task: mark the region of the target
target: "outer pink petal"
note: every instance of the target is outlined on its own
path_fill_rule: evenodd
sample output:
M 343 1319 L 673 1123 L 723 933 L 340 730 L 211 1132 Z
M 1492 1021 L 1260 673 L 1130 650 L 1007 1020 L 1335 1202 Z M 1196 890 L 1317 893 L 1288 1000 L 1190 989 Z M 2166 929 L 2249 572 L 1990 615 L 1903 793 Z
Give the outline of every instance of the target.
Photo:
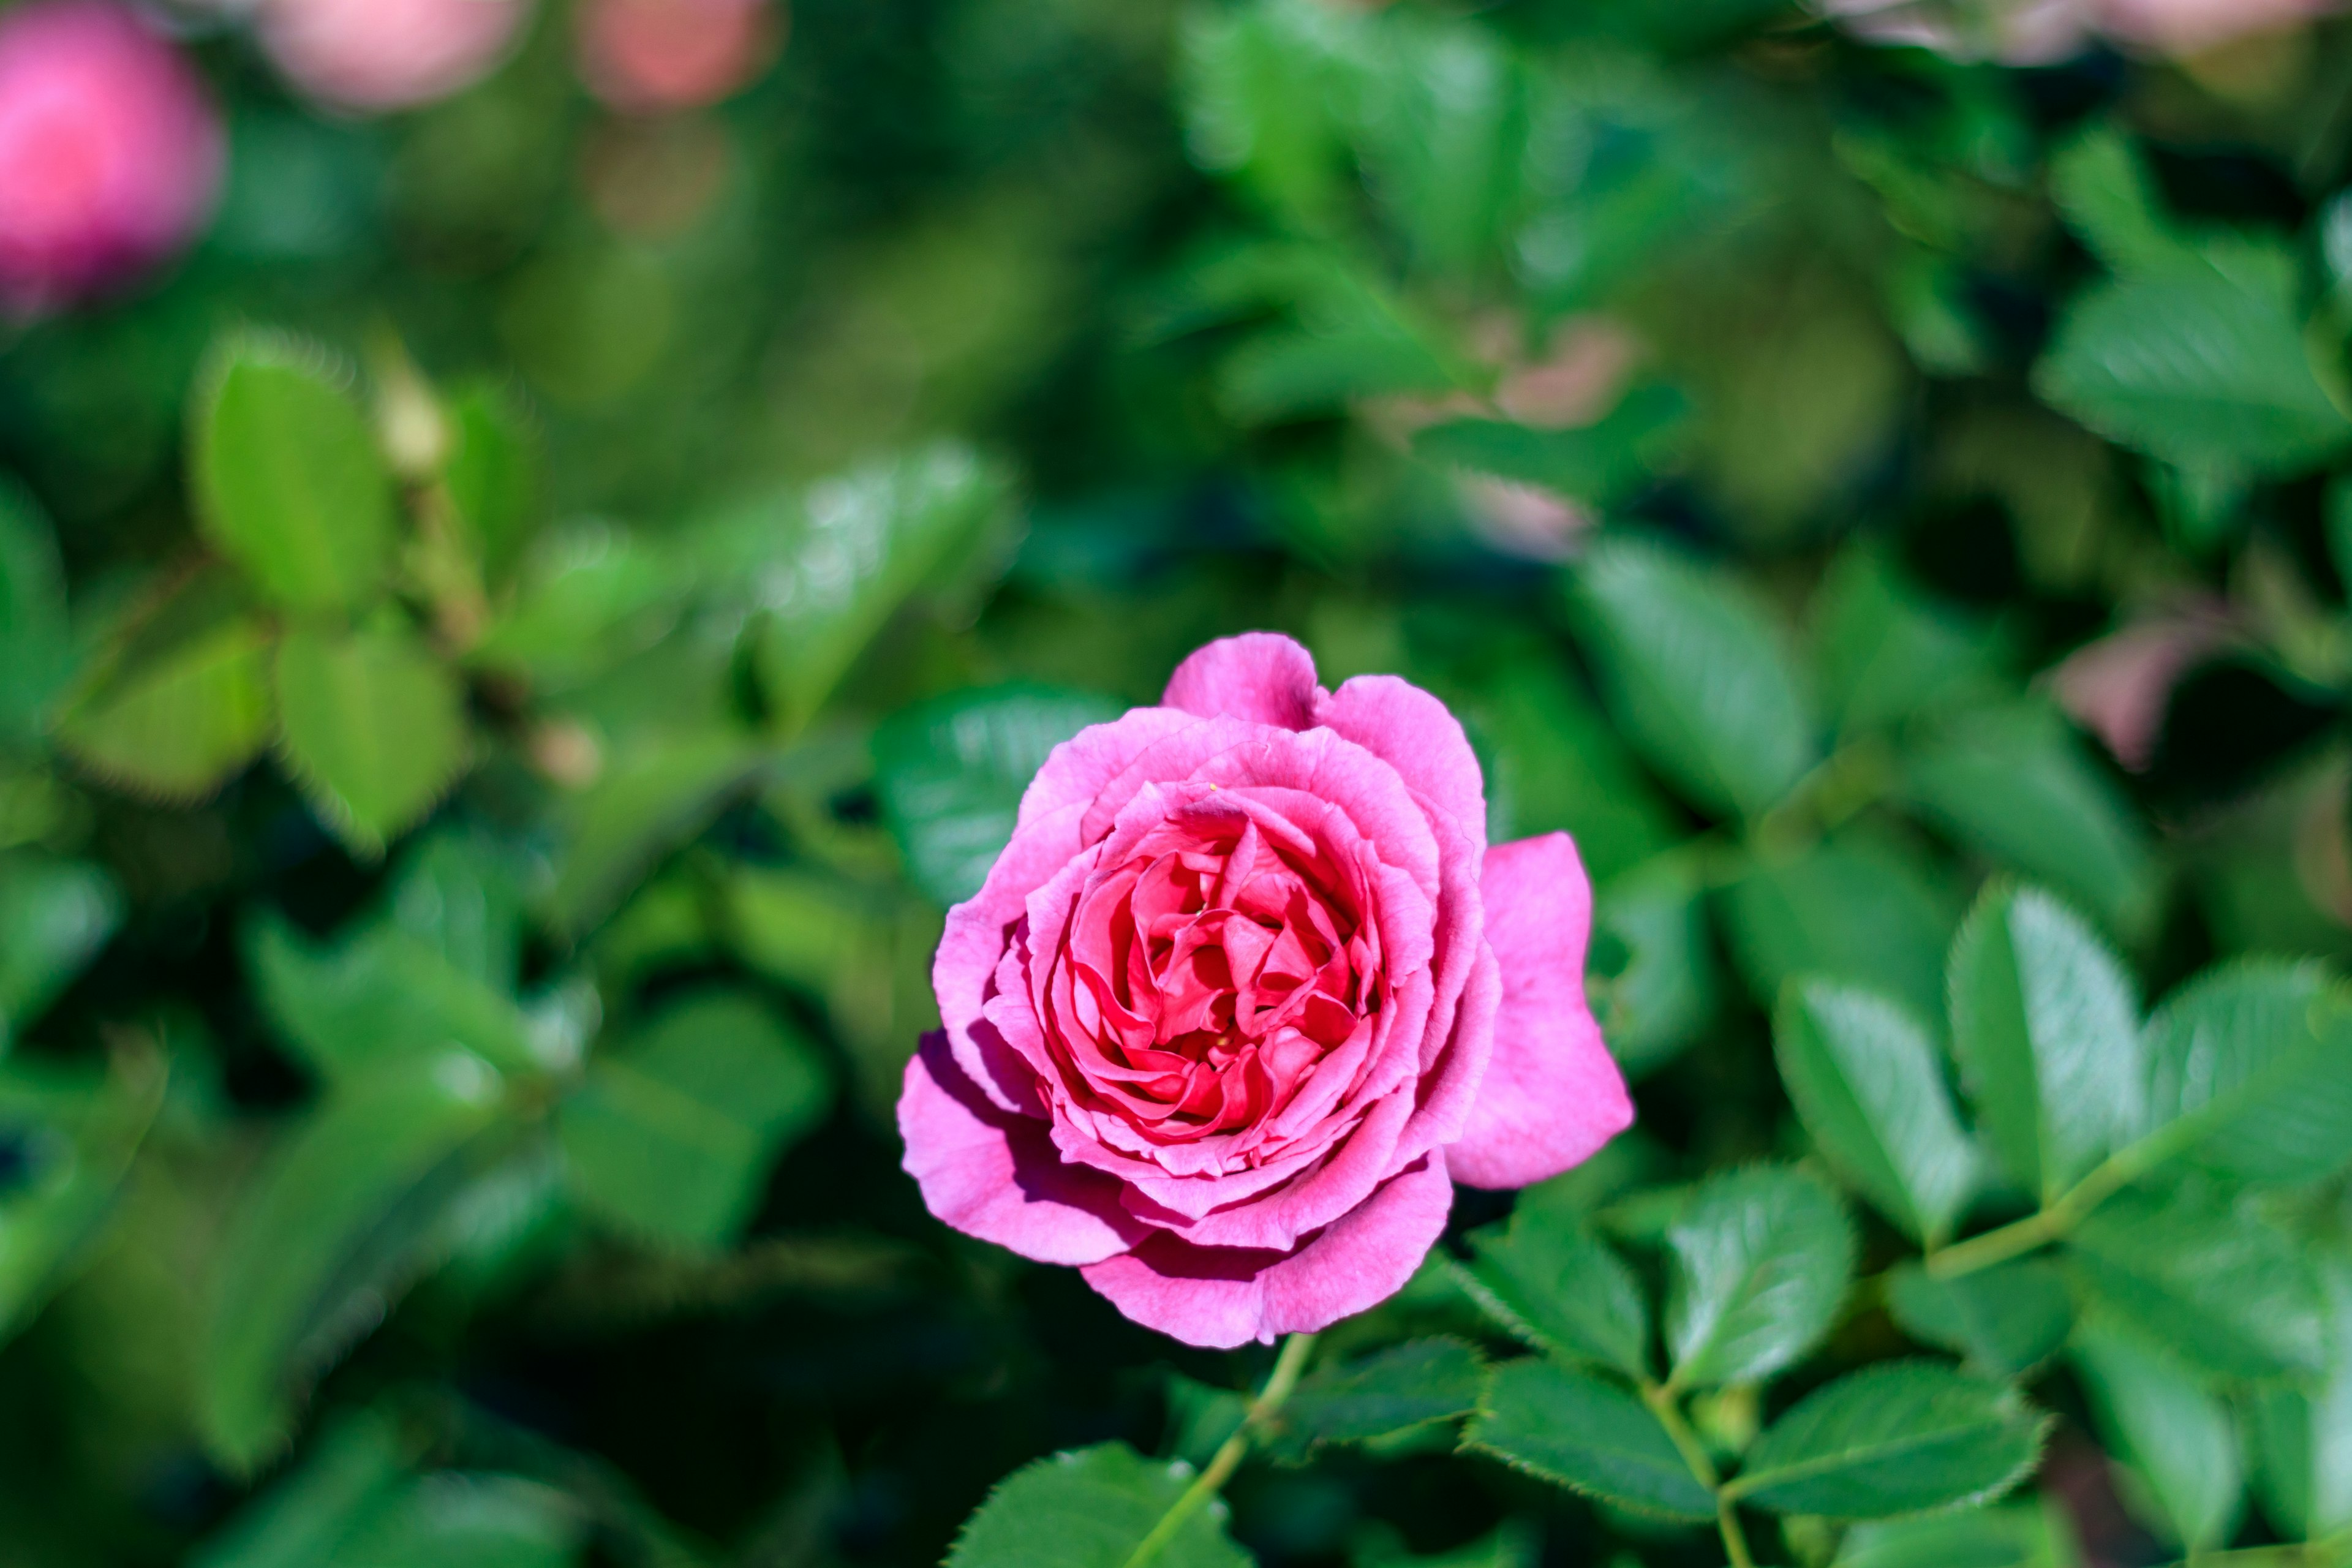
M 1209 643 L 1187 658 L 1172 675 L 1162 700 L 1164 706 L 1205 717 L 1226 716 L 1297 731 L 1311 727 L 1316 702 L 1326 695 L 1318 684 L 1312 658 L 1301 645 L 1280 634 L 1253 632 Z
M 1047 1137 L 1044 1122 L 992 1106 L 961 1071 L 941 1034 L 932 1033 L 908 1064 L 898 1117 L 906 1149 L 903 1166 L 918 1182 L 930 1213 L 950 1226 L 1041 1262 L 1064 1265 L 1094 1264 L 1119 1254 L 1152 1233 L 1119 1207 L 1117 1183 L 1097 1172 L 1063 1163 Z
M 1486 855 L 1483 879 L 1487 936 L 1500 965 L 1503 989 L 1492 1055 L 1468 1121 L 1446 1153 L 1454 1176 L 1474 1187 L 1515 1188 L 1546 1179 L 1582 1162 L 1631 1123 L 1634 1113 L 1621 1074 L 1591 1015 L 1582 985 L 1591 910 L 1591 887 L 1572 843 L 1566 834 L 1556 833 L 1493 848 Z
M 1314 723 L 1332 730 L 1390 763 L 1413 790 L 1455 818 L 1481 854 L 1486 847 L 1486 808 L 1482 772 L 1462 726 L 1442 701 L 1429 693 L 1393 676 L 1362 676 L 1345 682 L 1337 693 L 1320 699 L 1315 705 Z
M 964 1074 L 1001 1110 L 1034 1114 L 1042 1109 L 1032 1073 L 983 1016 L 1013 931 L 1024 918 L 1029 893 L 1045 884 L 1082 851 L 1077 831 L 1085 806 L 1073 803 L 1017 827 L 1013 839 L 992 868 L 981 891 L 949 911 L 932 970 L 933 986 L 950 1047 Z
M 1113 722 L 1092 726 L 1054 748 L 1024 793 L 1016 821 L 1025 828 L 1034 819 L 1073 803 L 1091 803 L 1106 784 L 1121 774 L 1142 752 L 1161 740 L 1200 722 L 1199 716 L 1164 707 L 1132 710 Z
M 1128 1253 L 1083 1268 L 1086 1280 L 1133 1321 L 1198 1347 L 1230 1348 L 1254 1340 L 1269 1342 L 1284 1333 L 1318 1331 L 1381 1302 L 1403 1287 L 1442 1233 L 1453 1195 L 1443 1151 L 1403 1171 L 1295 1252 L 1200 1247 L 1162 1234 Z

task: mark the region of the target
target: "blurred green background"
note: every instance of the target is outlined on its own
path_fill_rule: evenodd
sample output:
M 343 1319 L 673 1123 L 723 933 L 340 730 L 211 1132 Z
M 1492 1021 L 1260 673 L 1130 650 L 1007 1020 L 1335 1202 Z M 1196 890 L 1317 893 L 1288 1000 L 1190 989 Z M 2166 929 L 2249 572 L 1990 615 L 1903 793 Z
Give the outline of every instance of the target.
M 1886 5 L 1840 21 L 1773 1 L 793 0 L 688 101 L 616 107 L 582 85 L 583 12 L 543 3 L 475 81 L 385 113 L 312 102 L 236 12 L 161 12 L 227 124 L 226 185 L 194 247 L 129 290 L 0 326 L 0 1564 L 931 1563 L 996 1479 L 1037 1455 L 1111 1437 L 1182 1454 L 1187 1390 L 1250 1384 L 1266 1358 L 1194 1353 L 1128 1324 L 1074 1277 L 956 1237 L 923 1214 L 890 1120 L 945 904 L 972 889 L 1045 747 L 1159 688 L 1201 640 L 1258 626 L 1298 636 L 1327 680 L 1393 670 L 1454 704 L 1486 764 L 1496 839 L 1569 828 L 1602 890 L 1591 987 L 1642 1121 L 1566 1200 L 1592 1207 L 1805 1144 L 1772 1066 L 1769 1012 L 1790 975 L 1855 979 L 1941 1018 L 1946 942 L 1988 876 L 2021 875 L 2063 893 L 2124 955 L 2145 998 L 2221 960 L 2352 953 L 2345 715 L 2351 694 L 2352 29 L 2280 8 L 2076 6 L 2054 47 L 2025 40 L 2025 6 Z M 1451 1442 L 1249 1468 L 1233 1489 L 1234 1532 L 1265 1564 L 1717 1563 L 1717 1543 L 1450 1452 Z M 2060 1421 L 2037 1484 L 2070 1532 L 1967 1562 L 2140 1564 L 2327 1533 L 2259 1443 L 2193 1517 L 2067 1363 L 2020 1371 Z M 1441 1271 L 1341 1335 L 1372 1345 L 1427 1323 L 1490 1335 Z M 2310 1258 L 2343 1251 L 2347 1202 L 2333 1173 L 2297 1185 L 2271 1216 Z M 1958 1563 L 1950 1544 L 1914 1558 L 1796 1524 L 1770 1561 Z M 1825 1368 L 1886 1355 L 1905 1331 L 1865 1302 L 1820 1352 Z M 2262 1391 L 2220 1373 L 2190 1389 L 2233 1426 Z M 1453 1235 L 1501 1219 L 1509 1199 L 1464 1192 Z M 2296 1388 L 2346 1388 L 2346 1346 Z

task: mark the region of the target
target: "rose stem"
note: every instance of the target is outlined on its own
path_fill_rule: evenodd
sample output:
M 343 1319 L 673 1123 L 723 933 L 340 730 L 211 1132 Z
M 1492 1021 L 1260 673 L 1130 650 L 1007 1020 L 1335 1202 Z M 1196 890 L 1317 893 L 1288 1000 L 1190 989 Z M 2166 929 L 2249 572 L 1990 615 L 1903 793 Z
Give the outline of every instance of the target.
M 1192 1515 L 1220 1491 L 1243 1460 L 1254 1436 L 1279 1410 L 1298 1382 L 1318 1336 L 1312 1333 L 1294 1334 L 1286 1338 L 1271 1375 L 1234 1434 L 1219 1448 L 1208 1465 L 1127 1558 L 1122 1568 L 1148 1568 Z

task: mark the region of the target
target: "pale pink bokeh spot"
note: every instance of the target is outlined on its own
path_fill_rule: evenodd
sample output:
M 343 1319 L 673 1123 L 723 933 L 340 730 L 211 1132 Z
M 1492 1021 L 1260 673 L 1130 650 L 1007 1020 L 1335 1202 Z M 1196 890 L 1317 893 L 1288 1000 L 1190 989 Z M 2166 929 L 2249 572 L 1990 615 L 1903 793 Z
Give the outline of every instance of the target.
M 127 9 L 103 0 L 48 0 L 0 13 L 0 309 L 19 316 L 35 314 L 121 286 L 184 248 L 207 222 L 216 199 L 225 160 L 223 133 L 201 80 L 179 53 Z
M 1924 47 L 1960 59 L 1994 59 L 2016 67 L 2054 64 L 2077 55 L 2101 37 L 2131 48 L 2174 56 L 2193 56 L 2244 38 L 2289 29 L 2343 8 L 2344 0 L 1817 0 L 1818 8 L 1856 36 L 1881 45 Z
M 2105 744 L 2127 769 L 2144 771 L 2153 761 L 2173 689 L 2191 668 L 2234 639 L 2236 633 L 2222 606 L 2216 602 L 2194 604 L 2147 616 L 2078 649 L 2057 667 L 2052 677 L 2053 690 L 2062 707 Z
M 598 99 L 627 113 L 648 113 L 701 107 L 722 100 L 749 84 L 767 65 L 781 40 L 783 16 L 762 0 L 585 0 L 577 14 L 579 65 L 583 79 Z
M 352 112 L 374 113 L 415 107 L 447 98 L 484 79 L 501 64 L 516 46 L 532 9 L 530 0 L 263 0 L 257 19 L 261 42 L 271 59 L 299 90 L 321 105 Z

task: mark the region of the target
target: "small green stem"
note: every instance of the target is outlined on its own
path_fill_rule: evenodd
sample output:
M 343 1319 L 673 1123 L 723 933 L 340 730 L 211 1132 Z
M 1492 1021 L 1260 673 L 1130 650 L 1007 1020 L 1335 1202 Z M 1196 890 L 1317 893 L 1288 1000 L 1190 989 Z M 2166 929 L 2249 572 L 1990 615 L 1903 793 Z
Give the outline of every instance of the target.
M 1695 1478 L 1717 1498 L 1717 1519 L 1730 1568 L 1754 1568 L 1754 1562 L 1739 1523 L 1734 1500 L 1723 1486 L 1714 1464 L 1678 1406 L 1673 1389 L 1643 1379 L 1640 1390 L 1643 1400 L 1659 1422 Z
M 2117 1152 L 2035 1215 L 1930 1253 L 1926 1261 L 1928 1275 L 1940 1279 L 1957 1279 L 2003 1263 L 2063 1238 L 2104 1202 L 2169 1154 L 2169 1130 Z
M 1127 1558 L 1122 1568 L 1149 1568 L 1191 1518 L 1218 1493 L 1238 1468 L 1256 1434 L 1280 1409 L 1298 1383 L 1317 1339 L 1315 1333 L 1293 1334 L 1285 1342 L 1268 1381 L 1250 1406 L 1240 1426 L 1220 1447 L 1208 1464 Z

